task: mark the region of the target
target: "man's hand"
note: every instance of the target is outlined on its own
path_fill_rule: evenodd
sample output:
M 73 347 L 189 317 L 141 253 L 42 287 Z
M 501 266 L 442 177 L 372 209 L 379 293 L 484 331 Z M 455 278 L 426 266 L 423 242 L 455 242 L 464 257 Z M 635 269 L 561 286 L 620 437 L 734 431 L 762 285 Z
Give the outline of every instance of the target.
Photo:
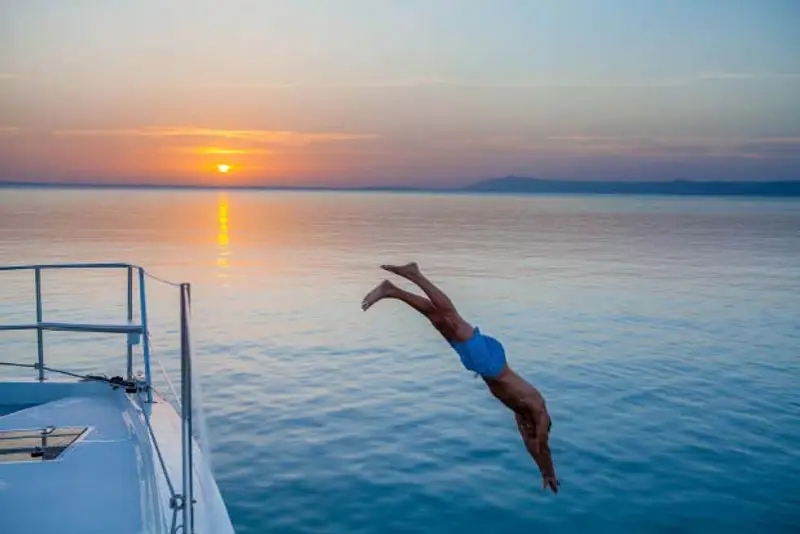
M 560 483 L 557 478 L 554 467 L 547 437 L 547 433 L 543 432 L 544 436 L 543 441 L 532 440 L 534 449 L 531 453 L 541 473 L 543 481 L 543 489 L 548 489 L 552 490 L 554 494 L 557 494 Z
M 543 489 L 548 489 L 548 486 L 552 490 L 554 494 L 558 494 L 558 487 L 560 486 L 560 482 L 556 479 L 555 474 L 551 476 L 543 476 Z

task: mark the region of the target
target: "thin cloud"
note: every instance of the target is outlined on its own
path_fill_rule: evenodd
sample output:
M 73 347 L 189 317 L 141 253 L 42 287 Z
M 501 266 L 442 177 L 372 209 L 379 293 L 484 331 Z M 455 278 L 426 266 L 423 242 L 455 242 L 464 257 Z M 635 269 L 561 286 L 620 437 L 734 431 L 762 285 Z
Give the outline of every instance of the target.
M 755 74 L 749 73 L 727 72 L 707 72 L 699 75 L 698 78 L 702 80 L 751 80 L 757 77 Z
M 369 134 L 338 132 L 302 132 L 286 130 L 235 130 L 191 127 L 146 127 L 130 129 L 62 130 L 52 132 L 56 137 L 118 137 L 173 138 L 199 138 L 226 139 L 258 143 L 293 146 L 302 146 L 317 143 L 372 140 L 379 137 L 375 134 Z
M 242 148 L 244 149 L 234 148 L 202 147 L 173 146 L 175 147 L 166 147 L 163 151 L 199 155 L 266 155 L 275 153 L 271 150 L 259 148 Z
M 547 137 L 548 141 L 562 142 L 584 144 L 601 143 L 605 143 L 618 140 L 618 137 L 602 136 L 572 135 L 570 136 L 553 136 Z
M 800 73 L 758 73 L 736 72 L 707 72 L 699 75 L 697 79 L 702 80 L 733 81 L 781 80 L 785 80 L 789 81 L 796 80 L 800 81 Z
M 173 87 L 184 89 L 223 89 L 227 90 L 232 89 L 248 89 L 271 90 L 279 90 L 296 89 L 301 87 L 300 85 L 288 83 L 255 82 L 233 83 L 217 83 L 212 82 L 208 83 L 197 83 L 179 84 Z
M 734 82 L 739 81 L 755 81 L 761 79 L 800 80 L 800 74 L 794 73 L 771 73 L 759 74 L 743 72 L 705 72 L 697 75 L 662 79 L 646 80 L 628 80 L 596 81 L 586 80 L 520 81 L 476 83 L 439 82 L 443 85 L 452 85 L 468 87 L 505 88 L 670 88 L 686 87 L 709 80 Z
M 413 77 L 405 79 L 393 79 L 343 83 L 334 82 L 278 83 L 232 83 L 186 84 L 179 87 L 198 89 L 257 89 L 278 90 L 301 89 L 411 89 L 436 88 L 493 89 L 578 88 L 636 88 L 659 87 L 680 87 L 688 84 L 689 80 L 681 79 L 645 81 L 591 81 L 571 80 L 493 81 L 462 81 L 431 77 Z
M 355 89 L 362 88 L 406 88 L 427 87 L 449 85 L 454 83 L 441 78 L 435 77 L 408 77 L 410 78 L 376 80 L 341 84 L 337 83 L 329 84 L 321 84 L 325 87 L 336 88 L 351 88 Z
M 322 84 L 323 87 L 362 89 L 367 88 L 422 88 L 439 87 L 485 89 L 584 89 L 669 88 L 681 88 L 709 81 L 729 82 L 754 81 L 762 79 L 800 80 L 800 74 L 790 73 L 771 73 L 759 74 L 744 72 L 711 72 L 662 79 L 642 80 L 626 80 L 622 79 L 610 80 L 511 80 L 489 81 L 469 81 L 449 80 L 438 78 L 415 78 L 392 80 L 386 80 L 349 84 Z
M 800 144 L 800 137 L 781 137 L 779 138 L 764 138 L 757 140 L 761 143 L 768 144 Z
M 8 126 L 0 126 L 0 136 L 6 136 L 15 135 L 19 132 L 19 128 L 18 127 Z
M 800 73 L 763 73 L 710 71 L 696 74 L 661 79 L 639 80 L 632 79 L 580 80 L 559 79 L 555 80 L 517 80 L 471 81 L 422 76 L 392 79 L 380 79 L 346 83 L 332 82 L 311 82 L 289 83 L 266 82 L 222 83 L 211 82 L 183 84 L 178 87 L 190 89 L 234 89 L 267 90 L 336 89 L 353 90 L 376 89 L 415 89 L 438 88 L 483 89 L 636 89 L 659 88 L 683 88 L 707 82 L 742 82 L 764 80 L 800 81 Z
M 678 87 L 686 85 L 683 81 L 677 80 L 656 80 L 654 81 L 615 81 L 603 82 L 581 81 L 542 81 L 520 82 L 508 82 L 469 84 L 464 84 L 464 86 L 483 88 L 529 88 L 533 89 L 538 88 L 562 88 L 566 89 L 575 88 L 646 88 L 669 87 Z
M 477 89 L 514 89 L 579 88 L 635 88 L 658 87 L 680 87 L 686 83 L 679 80 L 635 81 L 618 81 L 604 82 L 582 81 L 507 81 L 485 82 L 471 82 L 448 80 L 411 80 L 365 82 L 356 84 L 326 85 L 326 87 L 349 88 L 357 89 L 362 88 L 420 88 L 433 87 Z
M 0 72 L 0 81 L 5 81 L 18 79 L 18 75 L 11 73 L 4 72 Z
M 577 135 L 550 136 L 545 138 L 525 137 L 490 137 L 482 139 L 470 139 L 459 141 L 458 146 L 472 148 L 483 148 L 493 150 L 506 150 L 534 154 L 566 154 L 577 156 L 595 154 L 647 158 L 685 159 L 714 157 L 719 158 L 740 158 L 755 159 L 778 158 L 800 158 L 800 138 L 768 138 L 748 140 L 739 140 L 708 138 L 666 138 L 643 136 L 615 137 L 605 136 Z
M 779 79 L 796 80 L 800 80 L 800 73 L 779 73 L 775 74 L 768 75 L 765 77 L 769 77 Z
M 737 147 L 738 151 L 761 158 L 773 157 L 774 158 L 800 158 L 800 138 L 763 138 L 743 143 Z
M 612 155 L 652 158 L 680 158 L 678 159 L 713 157 L 743 157 L 754 152 L 749 149 L 743 150 L 744 143 L 729 140 L 713 138 L 679 138 L 640 136 L 629 136 L 613 138 L 593 138 L 591 142 L 586 142 L 569 141 L 570 137 L 561 138 L 561 143 L 567 142 L 571 144 L 570 150 L 592 152 L 600 152 Z M 573 139 L 582 139 L 579 135 Z

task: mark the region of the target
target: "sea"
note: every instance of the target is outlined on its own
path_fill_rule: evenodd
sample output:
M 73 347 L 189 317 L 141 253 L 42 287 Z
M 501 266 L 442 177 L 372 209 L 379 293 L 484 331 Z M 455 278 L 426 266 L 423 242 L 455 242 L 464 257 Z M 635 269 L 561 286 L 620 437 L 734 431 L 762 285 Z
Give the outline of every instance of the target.
M 52 262 L 130 262 L 145 267 L 154 277 L 145 279 L 157 385 L 168 391 L 160 369 L 178 379 L 178 293 L 160 280 L 192 283 L 192 343 L 203 411 L 202 439 L 237 533 L 355 534 L 378 533 L 800 533 L 800 200 L 749 198 L 193 190 L 1 189 L 0 194 L 0 264 Z M 365 313 L 359 306 L 364 295 L 388 275 L 379 265 L 413 261 L 452 298 L 464 317 L 504 343 L 510 365 L 543 393 L 553 420 L 550 442 L 561 487 L 558 496 L 543 490 L 539 472 L 523 445 L 511 413 L 493 398 L 482 381 L 461 367 L 458 357 L 422 317 L 399 301 L 383 301 Z M 42 275 L 45 320 L 125 322 L 125 272 L 47 272 Z M 44 344 L 47 364 L 76 372 L 124 373 L 125 342 L 114 336 L 47 332 Z M 36 315 L 31 273 L 0 272 L 2 320 L 31 321 Z M 0 361 L 33 362 L 37 353 L 34 333 L 1 333 Z

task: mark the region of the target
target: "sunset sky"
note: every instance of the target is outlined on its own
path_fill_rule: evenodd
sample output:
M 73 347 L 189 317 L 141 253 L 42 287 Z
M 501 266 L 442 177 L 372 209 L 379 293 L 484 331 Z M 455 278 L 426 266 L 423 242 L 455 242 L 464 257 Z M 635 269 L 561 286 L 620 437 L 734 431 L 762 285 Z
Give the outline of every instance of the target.
M 226 184 L 335 185 L 449 185 L 510 174 L 556 179 L 800 179 L 800 2 L 793 0 L 256 0 L 3 0 L 0 4 L 0 180 Z

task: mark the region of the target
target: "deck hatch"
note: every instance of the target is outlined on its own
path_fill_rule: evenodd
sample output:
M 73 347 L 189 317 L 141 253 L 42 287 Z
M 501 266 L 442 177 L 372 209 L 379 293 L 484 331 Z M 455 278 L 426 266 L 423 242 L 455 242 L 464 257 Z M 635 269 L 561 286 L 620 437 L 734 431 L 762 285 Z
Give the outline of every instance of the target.
M 79 438 L 87 431 L 88 427 L 50 427 L 45 428 L 14 430 L 0 430 L 0 463 L 28 461 L 47 461 L 56 459 Z

